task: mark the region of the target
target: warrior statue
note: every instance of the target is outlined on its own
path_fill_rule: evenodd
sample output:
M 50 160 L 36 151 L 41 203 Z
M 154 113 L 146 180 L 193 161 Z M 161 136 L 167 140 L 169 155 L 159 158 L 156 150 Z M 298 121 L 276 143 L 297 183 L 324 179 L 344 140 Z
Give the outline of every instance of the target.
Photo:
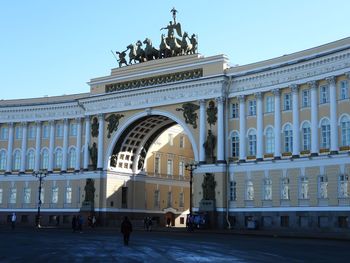
M 120 52 L 117 51 L 116 53 L 119 57 L 118 61 L 119 63 L 119 68 L 120 66 L 121 68 L 124 63 L 127 67 L 128 64 L 125 58 L 126 56 L 126 52 L 127 50 Z

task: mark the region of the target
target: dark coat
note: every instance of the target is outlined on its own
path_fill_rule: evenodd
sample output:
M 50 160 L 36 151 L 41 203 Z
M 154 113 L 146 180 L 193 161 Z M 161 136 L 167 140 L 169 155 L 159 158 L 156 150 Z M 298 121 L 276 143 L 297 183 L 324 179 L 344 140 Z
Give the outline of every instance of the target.
M 127 219 L 124 219 L 121 225 L 121 233 L 126 234 L 126 235 L 131 233 L 132 231 L 132 226 L 131 222 Z

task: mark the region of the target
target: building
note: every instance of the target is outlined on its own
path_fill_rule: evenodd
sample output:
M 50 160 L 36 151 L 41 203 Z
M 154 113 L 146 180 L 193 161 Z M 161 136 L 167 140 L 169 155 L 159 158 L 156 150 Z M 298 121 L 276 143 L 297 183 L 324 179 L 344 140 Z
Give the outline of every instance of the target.
M 110 75 L 91 79 L 89 93 L 56 97 L 0 101 L 0 221 L 4 222 L 11 212 L 16 211 L 24 221 L 33 222 L 36 214 L 38 181 L 32 174 L 47 171 L 43 186 L 41 212 L 46 223 L 54 223 L 58 214 L 67 225 L 72 215 L 80 212 L 96 214 L 102 224 L 110 225 L 123 215 L 128 214 L 136 221 L 150 214 L 162 224 L 170 216 L 173 225 L 183 226 L 190 202 L 189 172 L 183 166 L 192 160 L 198 163 L 193 176 L 193 211 L 200 213 L 210 213 L 211 226 L 241 228 L 258 226 L 265 229 L 286 227 L 302 230 L 321 231 L 328 228 L 337 231 L 349 231 L 350 201 L 349 175 L 350 167 L 350 102 L 349 95 L 350 53 L 350 38 L 345 38 L 328 44 L 276 58 L 248 65 L 231 67 L 227 57 L 223 55 L 209 57 L 193 54 L 158 59 L 113 69 Z M 179 146 L 172 150 L 172 143 Z

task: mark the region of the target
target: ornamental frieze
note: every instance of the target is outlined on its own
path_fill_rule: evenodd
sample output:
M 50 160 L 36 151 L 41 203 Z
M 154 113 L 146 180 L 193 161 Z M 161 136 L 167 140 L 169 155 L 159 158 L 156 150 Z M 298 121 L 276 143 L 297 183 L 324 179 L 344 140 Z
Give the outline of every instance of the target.
M 196 69 L 188 71 L 178 72 L 170 74 L 162 75 L 146 78 L 135 80 L 118 83 L 112 84 L 107 84 L 105 87 L 105 93 L 131 89 L 143 87 L 147 87 L 157 85 L 171 83 L 179 81 L 195 79 L 199 78 L 203 76 L 203 69 L 199 68 L 201 69 Z

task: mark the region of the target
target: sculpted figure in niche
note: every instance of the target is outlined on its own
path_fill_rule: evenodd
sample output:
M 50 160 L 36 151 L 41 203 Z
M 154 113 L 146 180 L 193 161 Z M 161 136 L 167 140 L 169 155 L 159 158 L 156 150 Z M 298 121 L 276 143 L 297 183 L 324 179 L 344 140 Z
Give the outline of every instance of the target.
M 85 191 L 85 202 L 91 202 L 93 205 L 94 201 L 94 192 L 95 194 L 94 180 L 90 178 L 89 178 L 87 179 L 86 180 L 86 184 L 84 189 Z
M 203 146 L 204 146 L 206 155 L 206 158 L 208 163 L 216 161 L 215 160 L 214 151 L 216 143 L 216 139 L 214 135 L 212 134 L 211 130 L 208 130 L 208 134 L 207 139 Z
M 203 194 L 203 200 L 215 200 L 215 191 L 216 183 L 214 175 L 210 173 L 207 173 L 204 175 L 204 179 L 202 184 Z
M 90 146 L 89 149 L 90 157 L 92 165 L 96 168 L 97 164 L 98 153 L 97 146 L 96 142 L 94 142 L 91 148 Z
M 91 136 L 93 137 L 97 137 L 99 132 L 99 127 L 98 118 L 96 117 L 94 117 L 92 121 L 91 130 Z

